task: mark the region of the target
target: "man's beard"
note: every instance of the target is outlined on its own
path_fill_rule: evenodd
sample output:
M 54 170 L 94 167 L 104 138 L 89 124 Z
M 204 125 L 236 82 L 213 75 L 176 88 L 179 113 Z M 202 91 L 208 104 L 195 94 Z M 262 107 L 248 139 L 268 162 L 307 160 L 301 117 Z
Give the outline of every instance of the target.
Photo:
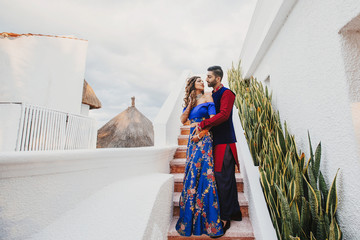
M 208 82 L 208 87 L 214 87 L 216 84 L 216 82 L 214 81 L 212 82 Z

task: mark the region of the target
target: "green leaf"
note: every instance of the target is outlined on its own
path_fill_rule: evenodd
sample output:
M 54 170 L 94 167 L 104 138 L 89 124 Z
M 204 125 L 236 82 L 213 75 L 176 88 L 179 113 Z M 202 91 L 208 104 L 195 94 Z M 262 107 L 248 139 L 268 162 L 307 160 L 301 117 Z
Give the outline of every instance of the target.
M 293 235 L 296 236 L 300 236 L 301 231 L 300 224 L 300 215 L 297 204 L 296 203 L 291 205 L 291 214 L 293 226 Z
M 313 234 L 314 233 L 310 232 L 310 240 L 316 240 L 316 239 Z
M 279 186 L 275 185 L 275 188 L 279 198 L 280 198 L 280 204 L 281 214 L 283 222 L 283 227 L 285 236 L 288 236 L 293 235 L 293 226 L 292 221 L 289 204 L 288 204 L 287 200 Z
M 303 197 L 302 198 L 302 206 L 301 210 L 300 223 L 302 231 L 301 237 L 302 239 L 307 238 L 308 235 L 310 231 L 311 218 L 310 205 L 308 201 Z
M 282 154 L 285 155 L 286 155 L 287 149 L 286 151 L 286 146 L 284 136 L 281 128 L 278 125 L 277 130 L 277 142 L 280 147 L 282 151 Z
M 313 169 L 315 180 L 316 181 L 317 181 L 319 173 L 320 166 L 321 154 L 321 142 L 320 142 L 317 147 L 316 149 L 315 156 L 315 163 Z
M 335 217 L 333 217 L 331 221 L 331 222 L 329 230 L 329 238 L 327 239 L 332 240 L 341 240 L 342 238 L 342 233 L 336 221 Z
M 321 171 L 320 170 L 319 179 L 319 187 L 324 199 L 325 204 L 327 201 L 328 192 L 326 183 Z
M 327 237 L 327 235 L 325 229 L 325 223 L 324 218 L 322 213 L 321 211 L 317 218 L 317 224 L 316 237 L 319 239 L 326 239 Z
M 299 167 L 297 162 L 295 162 L 294 166 L 295 176 L 296 192 L 296 197 L 297 199 L 301 199 L 302 196 L 304 196 L 303 183 L 302 178 Z
M 330 188 L 329 191 L 327 198 L 326 207 L 326 214 L 331 215 L 329 216 L 334 217 L 337 209 L 338 201 L 336 187 L 336 180 L 339 169 L 338 169 L 334 179 Z
M 308 136 L 310 151 L 310 161 L 313 166 L 314 163 L 314 157 L 312 147 L 310 136 L 309 131 L 308 132 Z
M 318 201 L 316 193 L 315 191 L 305 177 L 306 176 L 303 176 L 308 186 L 308 192 L 310 203 L 311 214 L 313 218 L 316 218 L 318 214 L 319 204 L 319 199 Z
M 313 174 L 313 171 L 311 165 L 307 172 L 308 174 L 309 180 L 311 185 L 313 189 L 317 189 L 317 183 Z

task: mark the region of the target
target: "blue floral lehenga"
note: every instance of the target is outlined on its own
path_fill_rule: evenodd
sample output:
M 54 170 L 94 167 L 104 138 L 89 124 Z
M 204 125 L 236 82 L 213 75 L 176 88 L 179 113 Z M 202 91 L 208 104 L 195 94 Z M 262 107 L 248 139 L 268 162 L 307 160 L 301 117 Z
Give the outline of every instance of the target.
M 185 172 L 183 185 L 183 189 L 181 193 L 179 204 L 180 208 L 180 216 L 176 225 L 176 229 L 180 235 L 185 236 L 205 234 L 211 236 L 216 236 L 223 235 L 223 230 L 220 215 L 219 203 L 213 168 L 213 152 L 212 139 L 209 133 L 207 134 L 197 143 L 190 141 L 194 128 L 190 128 L 190 132 L 189 141 L 187 147 Z M 213 114 L 216 114 L 214 103 L 211 102 L 198 105 L 192 109 L 189 115 L 189 119 L 191 123 L 195 122 L 199 122 Z

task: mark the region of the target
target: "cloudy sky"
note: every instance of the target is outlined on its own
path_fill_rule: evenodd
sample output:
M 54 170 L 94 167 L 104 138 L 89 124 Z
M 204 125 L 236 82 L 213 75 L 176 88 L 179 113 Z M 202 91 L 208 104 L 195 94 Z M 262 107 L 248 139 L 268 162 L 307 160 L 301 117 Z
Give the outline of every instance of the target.
M 90 115 L 98 120 L 99 127 L 124 110 L 131 104 L 130 96 L 136 96 L 136 107 L 152 121 L 155 117 L 175 82 L 184 70 L 190 70 L 195 73 L 206 74 L 207 67 L 211 65 L 221 65 L 225 71 L 231 66 L 232 61 L 237 62 L 240 54 L 242 44 L 257 0 L 184 0 L 180 1 L 168 0 L 104 0 L 100 1 L 90 0 L 0 0 L 0 32 L 31 33 L 36 33 L 58 35 L 70 35 L 89 40 L 85 77 L 103 104 L 103 108 L 98 110 L 92 110 Z

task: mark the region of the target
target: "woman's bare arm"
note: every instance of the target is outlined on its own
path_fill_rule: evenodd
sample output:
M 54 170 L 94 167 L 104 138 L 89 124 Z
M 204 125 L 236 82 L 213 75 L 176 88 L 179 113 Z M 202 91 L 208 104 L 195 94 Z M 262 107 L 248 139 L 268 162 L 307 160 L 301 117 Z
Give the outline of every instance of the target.
M 186 110 L 183 112 L 180 118 L 180 119 L 183 125 L 185 122 L 186 122 L 189 116 L 190 110 L 190 106 L 191 105 L 187 106 Z
M 192 100 L 190 99 L 189 103 L 185 110 L 182 114 L 180 118 L 180 119 L 183 125 L 185 122 L 186 122 L 189 116 L 191 110 Z

